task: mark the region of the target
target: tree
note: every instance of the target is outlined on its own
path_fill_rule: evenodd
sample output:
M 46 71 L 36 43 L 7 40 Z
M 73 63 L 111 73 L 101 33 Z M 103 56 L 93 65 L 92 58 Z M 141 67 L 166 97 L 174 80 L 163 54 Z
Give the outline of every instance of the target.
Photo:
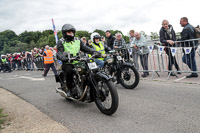
M 92 32 L 96 32 L 100 34 L 100 36 L 104 36 L 105 38 L 105 32 L 102 30 L 97 29 Z
M 151 36 L 150 34 L 151 40 L 155 40 L 159 39 L 159 36 L 157 32 L 151 32 Z
M 5 30 L 7 31 L 0 32 L 0 50 L 1 52 L 4 48 L 4 45 L 8 45 L 5 47 L 9 47 L 11 41 L 17 40 L 17 36 L 15 32 L 10 30 Z
M 75 36 L 79 38 L 86 37 L 88 40 L 90 37 L 90 33 L 87 31 L 76 31 L 76 32 Z
M 127 36 L 125 36 L 123 37 L 126 43 L 128 44 L 129 42 L 129 37 Z
M 141 31 L 140 34 L 144 36 L 146 38 L 147 38 L 147 34 L 143 31 Z
M 10 30 L 6 30 L 2 32 L 1 31 L 0 35 L 2 35 L 9 40 L 16 39 L 17 37 L 16 33 L 14 31 Z
M 45 36 L 45 37 L 42 38 L 42 37 L 38 40 L 37 45 L 39 48 L 43 47 L 49 43 L 48 41 L 48 37 Z
M 52 34 L 48 36 L 48 45 L 52 47 L 53 47 L 57 44 L 56 43 L 54 34 Z

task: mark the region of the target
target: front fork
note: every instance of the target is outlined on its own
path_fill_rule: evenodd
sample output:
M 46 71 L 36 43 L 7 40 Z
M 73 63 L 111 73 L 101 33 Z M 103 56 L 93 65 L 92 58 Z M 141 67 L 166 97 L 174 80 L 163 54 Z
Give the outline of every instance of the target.
M 98 85 L 98 81 L 107 81 L 113 78 L 109 75 L 108 75 L 103 71 L 98 71 L 97 73 L 93 73 L 93 72 L 89 75 L 90 79 L 91 82 L 96 92 L 97 96 L 100 96 L 100 89 Z

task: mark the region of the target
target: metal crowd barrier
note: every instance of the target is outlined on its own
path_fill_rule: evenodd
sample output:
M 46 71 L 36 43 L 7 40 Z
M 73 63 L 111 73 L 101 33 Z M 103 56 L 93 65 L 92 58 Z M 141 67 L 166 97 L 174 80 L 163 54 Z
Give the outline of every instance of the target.
M 138 50 L 134 51 L 134 49 L 128 51 L 131 53 L 132 53 L 132 61 L 135 62 L 134 59 L 134 55 L 138 55 L 139 61 L 138 59 L 139 68 L 137 69 L 141 72 L 152 72 L 152 78 L 154 77 L 154 73 L 155 73 L 159 76 L 158 72 L 168 72 L 168 76 L 167 78 L 169 79 L 171 73 L 175 73 L 176 77 L 177 76 L 176 74 L 177 72 L 182 73 L 200 73 L 200 69 L 199 71 L 198 69 L 200 65 L 200 57 L 199 59 L 200 53 L 200 39 L 190 39 L 192 40 L 179 41 L 175 41 L 175 43 L 173 46 L 173 47 L 166 46 L 163 44 L 157 41 L 148 41 L 147 43 L 149 51 L 148 62 L 148 70 L 143 70 L 143 69 L 140 62 L 140 58 L 141 50 Z M 179 65 L 179 70 L 176 70 L 174 64 L 174 60 L 169 59 L 169 56 L 176 60 L 178 67 Z M 195 72 L 194 70 L 195 66 L 193 62 L 196 62 L 196 66 L 197 70 Z M 172 64 L 172 68 L 170 71 L 169 68 L 169 63 Z M 185 64 L 183 61 L 183 57 L 186 57 L 184 58 Z M 167 53 L 167 49 L 168 51 L 168 56 Z M 190 67 L 190 68 L 188 67 L 189 65 Z M 193 70 L 190 69 L 192 68 Z
M 142 53 L 142 49 L 138 49 L 132 48 L 129 49 L 129 55 L 131 56 L 131 60 L 130 62 L 134 64 L 135 68 L 138 69 L 139 72 L 152 72 L 152 79 L 156 73 L 158 77 L 159 76 L 161 75 L 157 72 L 161 72 L 161 69 L 159 54 L 157 46 L 155 45 L 155 41 L 149 41 L 147 42 L 148 46 L 147 46 L 149 50 L 148 59 L 148 63 L 147 61 L 148 66 L 148 70 L 143 70 L 141 63 L 140 56 Z M 143 63 L 144 65 L 144 62 Z

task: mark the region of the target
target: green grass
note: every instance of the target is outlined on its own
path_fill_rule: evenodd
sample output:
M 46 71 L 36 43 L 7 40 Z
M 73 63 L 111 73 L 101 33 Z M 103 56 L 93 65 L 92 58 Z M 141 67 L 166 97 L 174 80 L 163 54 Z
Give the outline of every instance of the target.
M 5 123 L 7 115 L 3 114 L 3 109 L 0 108 L 0 130 L 3 129 L 3 126 Z

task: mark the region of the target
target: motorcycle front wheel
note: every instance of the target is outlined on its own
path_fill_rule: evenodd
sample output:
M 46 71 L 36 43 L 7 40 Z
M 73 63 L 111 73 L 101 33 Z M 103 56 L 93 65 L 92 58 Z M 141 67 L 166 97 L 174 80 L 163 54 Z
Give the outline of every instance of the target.
M 134 89 L 139 83 L 140 78 L 138 70 L 133 66 L 125 65 L 123 65 L 118 72 L 117 77 L 118 80 L 123 87 L 127 89 Z
M 98 81 L 98 83 L 99 95 L 96 94 L 95 101 L 95 103 L 98 108 L 102 113 L 107 115 L 111 115 L 115 113 L 118 107 L 119 102 L 118 95 L 116 88 L 114 86 L 112 81 L 110 80 L 106 81 L 100 80 L 102 81 Z

